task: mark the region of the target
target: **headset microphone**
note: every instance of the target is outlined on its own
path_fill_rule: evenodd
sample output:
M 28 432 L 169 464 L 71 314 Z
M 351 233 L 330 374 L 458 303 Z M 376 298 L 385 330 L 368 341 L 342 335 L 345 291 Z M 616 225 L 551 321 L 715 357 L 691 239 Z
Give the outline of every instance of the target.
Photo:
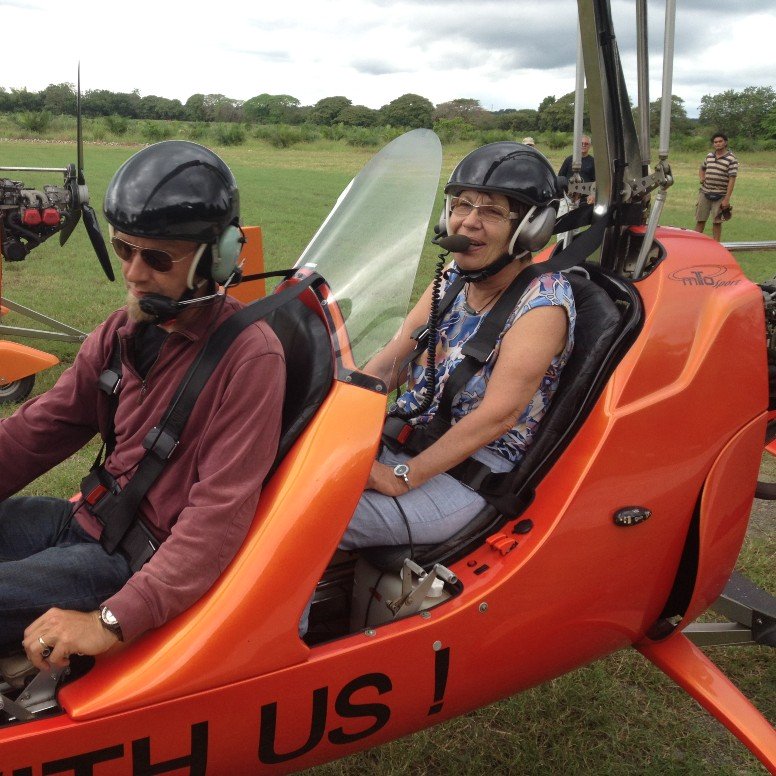
M 181 308 L 181 302 L 176 301 L 169 297 L 158 294 L 147 294 L 139 299 L 139 307 L 142 312 L 154 318 L 153 323 L 162 323 L 171 320 L 177 316 Z
M 431 242 L 437 245 L 448 252 L 465 252 L 470 246 L 472 241 L 464 235 L 456 234 L 445 235 L 432 238 Z
M 143 295 L 138 302 L 140 310 L 148 315 L 153 316 L 153 323 L 158 324 L 172 320 L 189 307 L 206 303 L 223 296 L 227 288 L 235 282 L 238 272 L 236 269 L 220 290 L 215 293 L 191 299 L 174 300 L 164 295 L 151 293 Z

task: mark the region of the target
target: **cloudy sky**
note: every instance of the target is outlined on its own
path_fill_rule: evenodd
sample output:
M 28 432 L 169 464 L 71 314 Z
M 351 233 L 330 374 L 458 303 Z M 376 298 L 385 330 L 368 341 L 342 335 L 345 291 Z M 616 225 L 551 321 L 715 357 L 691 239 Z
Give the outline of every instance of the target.
M 219 93 L 242 101 L 260 93 L 290 94 L 307 106 L 326 96 L 344 95 L 355 103 L 377 108 L 406 93 L 417 93 L 437 104 L 461 97 L 478 99 L 485 109 L 536 108 L 548 94 L 558 97 L 573 90 L 576 49 L 576 2 L 569 0 L 281 0 L 275 2 L 147 0 L 119 3 L 108 0 L 0 0 L 0 86 L 39 91 L 51 83 L 75 82 L 77 60 L 81 61 L 82 89 L 132 90 L 185 101 L 193 93 Z M 753 86 L 776 86 L 776 0 L 678 0 L 673 93 L 683 98 L 688 115 L 696 116 L 702 95 Z M 635 100 L 635 13 L 633 0 L 612 0 L 613 14 L 631 96 Z M 652 55 L 650 97 L 661 96 L 663 1 L 649 3 Z

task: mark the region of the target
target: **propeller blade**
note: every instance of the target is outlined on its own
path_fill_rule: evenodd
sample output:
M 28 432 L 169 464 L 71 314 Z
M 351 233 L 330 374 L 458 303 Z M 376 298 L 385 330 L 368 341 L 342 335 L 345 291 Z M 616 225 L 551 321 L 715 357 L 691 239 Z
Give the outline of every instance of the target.
M 83 204 L 82 208 L 84 217 L 84 223 L 93 247 L 96 253 L 101 266 L 110 281 L 115 281 L 115 277 L 106 245 L 100 230 L 96 214 L 93 208 L 87 204 Z
M 83 172 L 83 145 L 82 128 L 81 109 L 80 104 L 81 100 L 80 79 L 80 60 L 78 64 L 77 76 L 76 111 L 77 127 L 77 180 L 79 185 L 85 185 L 85 180 Z
M 71 210 L 60 232 L 60 245 L 63 246 L 69 238 L 77 225 L 81 218 L 81 207 L 76 207 L 75 209 Z

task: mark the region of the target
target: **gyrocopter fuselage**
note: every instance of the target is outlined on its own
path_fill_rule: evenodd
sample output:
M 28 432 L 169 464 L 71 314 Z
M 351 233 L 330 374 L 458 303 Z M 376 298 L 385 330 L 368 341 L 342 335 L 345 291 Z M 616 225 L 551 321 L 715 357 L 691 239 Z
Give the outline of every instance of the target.
M 607 0 L 578 0 L 581 44 L 598 174 L 595 206 L 571 212 L 556 231 L 584 229 L 538 259 L 567 266 L 578 307 L 577 344 L 558 393 L 519 472 L 509 480 L 509 511 L 490 505 L 464 530 L 440 547 L 376 548 L 349 557 L 335 552 L 375 459 L 386 409 L 386 386 L 362 370 L 406 315 L 418 258 L 439 187 L 439 140 L 428 130 L 416 130 L 386 146 L 345 191 L 279 291 L 289 300 L 267 316 L 286 349 L 289 385 L 278 466 L 265 484 L 248 540 L 210 593 L 174 621 L 99 659 L 82 677 L 38 676 L 26 690 L 4 688 L 0 762 L 4 773 L 252 773 L 304 769 L 409 733 L 548 680 L 619 649 L 633 646 L 728 726 L 763 762 L 776 773 L 776 734 L 773 728 L 694 643 L 725 638 L 706 626 L 690 626 L 724 594 L 731 611 L 747 610 L 749 640 L 774 645 L 774 599 L 735 576 L 737 592 L 728 585 L 746 531 L 770 409 L 763 291 L 746 278 L 730 252 L 707 236 L 657 225 L 672 174 L 668 163 L 668 118 L 663 116 L 660 157 L 653 170 L 643 128 L 641 143 L 632 119 Z M 646 51 L 646 2 L 637 2 L 640 50 Z M 668 2 L 666 54 L 672 51 L 673 3 Z M 299 637 L 300 618 L 314 596 L 306 638 Z M 747 627 L 746 616 L 736 620 L 736 641 Z M 589 193 L 578 179 L 569 180 L 570 191 Z M 670 95 L 670 67 L 664 68 L 664 94 Z

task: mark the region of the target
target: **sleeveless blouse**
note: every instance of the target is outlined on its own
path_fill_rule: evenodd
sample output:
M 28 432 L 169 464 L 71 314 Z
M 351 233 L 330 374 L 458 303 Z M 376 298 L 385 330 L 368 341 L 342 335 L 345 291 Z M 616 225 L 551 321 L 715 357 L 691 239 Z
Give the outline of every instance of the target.
M 453 424 L 478 407 L 482 401 L 500 349 L 503 337 L 519 318 L 534 309 L 549 306 L 562 306 L 568 318 L 568 331 L 565 347 L 559 355 L 554 356 L 536 392 L 511 430 L 482 449 L 494 453 L 514 465 L 520 462 L 529 446 L 557 388 L 561 372 L 573 350 L 576 313 L 572 289 L 568 281 L 562 273 L 546 273 L 531 281 L 520 298 L 498 338 L 493 356 L 468 382 L 455 399 L 452 408 Z M 428 423 L 437 411 L 439 400 L 450 375 L 463 358 L 461 351 L 464 344 L 477 330 L 487 313 L 478 315 L 467 312 L 463 288 L 444 316 L 439 326 L 439 336 L 436 353 L 436 380 L 434 397 L 429 410 L 408 422 L 414 425 Z M 396 402 L 403 411 L 412 411 L 419 406 L 426 393 L 425 359 L 423 354 L 411 364 L 407 390 Z M 453 264 L 440 291 L 440 299 L 458 274 Z

